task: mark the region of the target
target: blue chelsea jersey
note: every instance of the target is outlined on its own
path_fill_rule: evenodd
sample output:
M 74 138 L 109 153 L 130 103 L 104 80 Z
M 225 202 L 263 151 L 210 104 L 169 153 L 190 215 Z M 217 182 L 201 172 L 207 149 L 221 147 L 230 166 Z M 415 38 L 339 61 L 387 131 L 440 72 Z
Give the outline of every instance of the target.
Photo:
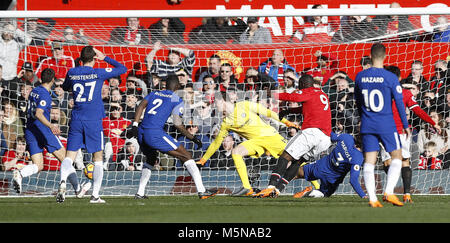
M 72 120 L 100 120 L 105 117 L 105 112 L 101 94 L 102 87 L 104 81 L 110 78 L 119 76 L 127 71 L 126 67 L 118 62 L 108 57 L 105 57 L 104 61 L 114 66 L 114 68 L 94 68 L 87 66 L 81 66 L 70 69 L 66 75 L 63 85 L 63 89 L 67 91 L 72 91 L 74 102 L 74 106 L 71 115 Z
M 40 126 L 44 126 L 36 117 L 36 111 L 39 107 L 41 109 L 45 112 L 43 113 L 45 118 L 50 121 L 50 114 L 52 106 L 52 100 L 51 96 L 49 92 L 46 88 L 42 86 L 38 86 L 31 91 L 28 99 L 27 108 L 27 126 L 28 128 L 34 125 L 39 127 Z
M 408 122 L 406 116 L 405 107 L 403 102 L 402 89 L 396 75 L 382 68 L 375 68 L 373 67 L 358 73 L 355 79 L 355 96 L 356 102 L 361 118 L 361 133 L 367 133 L 382 134 L 393 133 L 397 131 L 393 116 L 392 105 L 392 100 L 394 99 L 401 118 L 404 128 L 408 128 Z
M 161 91 L 154 91 L 147 95 L 144 99 L 148 101 L 148 104 L 145 110 L 144 116 L 140 126 L 145 129 L 163 129 L 165 124 L 170 116 L 173 114 L 179 115 L 181 116 L 183 114 L 184 102 L 177 94 L 170 90 L 165 90 Z

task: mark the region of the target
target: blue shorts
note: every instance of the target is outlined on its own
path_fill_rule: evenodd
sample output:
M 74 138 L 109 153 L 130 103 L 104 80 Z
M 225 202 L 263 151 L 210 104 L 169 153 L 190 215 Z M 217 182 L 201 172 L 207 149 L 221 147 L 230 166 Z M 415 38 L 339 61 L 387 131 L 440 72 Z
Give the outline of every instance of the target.
M 36 126 L 31 126 L 33 127 L 28 127 L 25 131 L 25 137 L 27 145 L 27 149 L 30 153 L 31 156 L 38 153 L 42 153 L 44 148 L 50 153 L 52 153 L 64 147 L 62 143 L 58 137 L 52 133 L 52 131 L 47 127 L 42 127 L 40 128 Z
M 75 121 L 73 119 L 70 123 L 69 128 L 67 144 L 67 151 L 77 151 L 82 148 L 86 149 L 87 153 L 93 153 L 104 150 L 104 138 L 103 131 L 102 120 L 86 121 Z
M 175 139 L 166 133 L 165 131 L 156 129 L 145 129 L 139 128 L 138 139 L 138 141 L 141 145 L 144 144 L 149 148 L 155 150 L 157 150 L 163 153 L 166 153 L 170 151 L 176 150 L 180 145 L 180 143 Z
M 330 178 L 325 174 L 321 172 L 321 169 L 319 165 L 320 161 L 315 162 L 317 163 L 312 163 L 304 165 L 303 167 L 304 175 L 304 179 L 308 181 L 320 180 L 320 187 L 319 191 L 323 193 L 325 197 L 328 197 L 332 195 L 336 190 L 339 184 L 336 180 L 335 181 L 334 175 L 330 175 Z M 322 160 L 326 159 L 326 157 L 325 157 L 320 160 Z
M 380 147 L 379 143 L 381 143 L 384 147 L 387 153 L 391 152 L 395 150 L 401 149 L 401 142 L 400 137 L 397 132 L 393 132 L 395 133 L 383 134 L 362 134 L 362 138 L 363 152 L 370 152 L 379 151 Z

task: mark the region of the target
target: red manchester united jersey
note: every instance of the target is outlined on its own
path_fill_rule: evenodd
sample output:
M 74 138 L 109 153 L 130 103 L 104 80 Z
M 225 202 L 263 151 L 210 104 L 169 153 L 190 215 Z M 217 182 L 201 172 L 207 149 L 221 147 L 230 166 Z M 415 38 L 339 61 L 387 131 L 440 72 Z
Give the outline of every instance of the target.
M 323 131 L 326 135 L 330 136 L 331 130 L 331 113 L 330 109 L 328 96 L 319 88 L 312 87 L 299 90 L 293 93 L 282 93 L 278 94 L 278 99 L 281 100 L 295 102 L 302 102 L 302 110 L 303 118 L 302 129 L 311 128 L 317 128 Z
M 415 99 L 413 95 L 409 89 L 403 89 L 402 92 L 403 97 L 403 101 L 406 107 L 410 109 L 413 112 L 420 118 L 433 126 L 435 125 L 434 121 L 429 116 L 423 109 L 421 109 L 419 105 Z M 393 100 L 392 107 L 394 119 L 398 133 L 401 134 L 403 133 L 403 127 L 395 102 Z

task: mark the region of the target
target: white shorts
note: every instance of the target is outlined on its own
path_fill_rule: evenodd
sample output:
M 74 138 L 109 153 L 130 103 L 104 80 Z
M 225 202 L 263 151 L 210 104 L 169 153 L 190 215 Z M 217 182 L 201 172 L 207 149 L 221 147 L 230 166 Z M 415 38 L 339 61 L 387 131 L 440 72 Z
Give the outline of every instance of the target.
M 399 137 L 400 137 L 402 153 L 402 157 L 405 159 L 411 158 L 410 146 L 411 144 L 411 135 L 407 140 L 406 136 L 407 138 L 406 134 L 400 134 Z M 392 158 L 391 157 L 390 154 L 387 152 L 386 151 L 382 145 L 381 143 L 380 145 L 380 152 L 382 161 L 385 161 Z
M 296 160 L 298 160 L 302 157 L 308 160 L 312 159 L 317 160 L 320 158 L 322 152 L 326 151 L 330 147 L 331 143 L 330 137 L 323 133 L 320 129 L 316 128 L 309 128 L 302 130 L 289 140 L 288 144 L 286 146 L 285 151 L 290 155 Z

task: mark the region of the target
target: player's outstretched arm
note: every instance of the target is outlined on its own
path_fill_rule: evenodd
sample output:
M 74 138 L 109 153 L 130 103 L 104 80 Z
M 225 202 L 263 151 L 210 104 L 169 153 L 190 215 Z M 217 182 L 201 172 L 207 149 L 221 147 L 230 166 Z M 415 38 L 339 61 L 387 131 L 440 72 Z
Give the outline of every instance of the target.
M 228 134 L 228 129 L 224 122 L 222 124 L 220 130 L 213 142 L 211 143 L 206 151 L 200 160 L 196 162 L 197 164 L 204 165 L 208 160 L 220 147 L 224 139 Z
M 136 108 L 134 121 L 129 126 L 125 131 L 126 132 L 125 136 L 130 139 L 131 138 L 136 138 L 138 135 L 138 127 L 140 120 L 141 117 L 148 103 L 147 99 L 143 99 L 137 108 Z

